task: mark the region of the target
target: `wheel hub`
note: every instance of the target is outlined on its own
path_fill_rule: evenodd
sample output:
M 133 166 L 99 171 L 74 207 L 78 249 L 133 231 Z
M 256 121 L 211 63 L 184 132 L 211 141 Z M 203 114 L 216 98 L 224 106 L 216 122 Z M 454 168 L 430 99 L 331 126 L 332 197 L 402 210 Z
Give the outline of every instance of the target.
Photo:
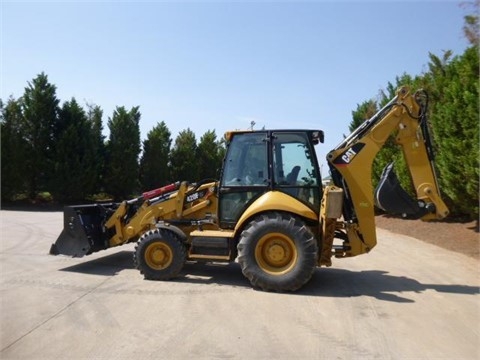
M 277 264 L 281 263 L 283 259 L 287 258 L 287 253 L 286 249 L 281 245 L 283 244 L 274 243 L 270 246 L 269 246 L 266 252 L 267 257 L 269 261 L 275 264 Z
M 293 240 L 284 234 L 272 233 L 262 237 L 257 244 L 255 251 L 255 256 L 258 264 L 263 270 L 269 273 L 279 275 L 288 272 L 295 264 L 297 260 L 297 252 Z
M 159 249 L 158 248 L 154 250 L 152 256 L 152 260 L 158 263 L 161 263 L 165 261 L 166 255 L 164 251 L 165 250 Z
M 159 242 L 157 243 L 150 244 L 147 248 L 145 252 L 145 260 L 148 265 L 149 266 L 154 269 L 161 269 L 165 268 L 169 266 L 173 260 L 173 254 L 172 250 L 168 245 L 164 243 Z

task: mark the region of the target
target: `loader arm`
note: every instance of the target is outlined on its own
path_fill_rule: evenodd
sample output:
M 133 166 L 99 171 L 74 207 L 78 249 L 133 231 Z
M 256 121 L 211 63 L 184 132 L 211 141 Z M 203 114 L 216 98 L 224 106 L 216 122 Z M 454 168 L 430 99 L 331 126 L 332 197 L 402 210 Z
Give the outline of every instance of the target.
M 448 216 L 448 210 L 440 196 L 433 163 L 433 152 L 426 122 L 427 102 L 426 94 L 422 91 L 412 95 L 407 87 L 401 87 L 391 101 L 375 115 L 364 123 L 327 155 L 327 159 L 335 186 L 344 190 L 343 217 L 348 240 L 343 256 L 352 256 L 368 252 L 376 245 L 376 237 L 374 207 L 374 190 L 372 184 L 372 166 L 374 158 L 390 136 L 395 133 L 395 142 L 401 146 L 416 194 L 416 199 L 411 199 L 399 185 L 391 166 L 385 170 L 375 194 L 377 205 L 387 211 L 399 212 L 423 220 L 440 219 Z
M 216 199 L 213 192 L 217 183 L 210 181 L 191 185 L 186 182 L 178 182 L 147 192 L 136 198 L 117 203 L 79 205 L 81 206 L 66 206 L 64 212 L 64 229 L 50 250 L 51 254 L 56 255 L 61 254 L 79 257 L 110 248 L 136 241 L 142 234 L 151 229 L 158 227 L 160 223 L 169 225 L 172 231 L 177 231 L 180 237 L 185 237 L 197 224 L 205 222 L 209 224 L 213 221 L 211 216 L 216 210 Z

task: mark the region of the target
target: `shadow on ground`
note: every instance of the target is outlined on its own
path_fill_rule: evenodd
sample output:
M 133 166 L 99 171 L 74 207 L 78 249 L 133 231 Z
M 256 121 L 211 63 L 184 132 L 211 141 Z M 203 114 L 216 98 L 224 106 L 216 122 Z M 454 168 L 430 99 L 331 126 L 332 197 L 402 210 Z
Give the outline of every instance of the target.
M 408 297 L 408 292 L 420 293 L 431 290 L 443 293 L 474 295 L 480 295 L 480 287 L 457 284 L 424 284 L 410 277 L 389 275 L 386 271 L 376 270 L 354 271 L 343 269 L 323 268 L 316 270 L 309 283 L 292 295 L 300 295 L 324 297 L 336 297 L 343 298 L 361 296 L 369 296 L 379 300 L 402 303 L 411 303 L 415 301 Z M 236 263 L 225 264 L 221 263 L 199 263 L 187 262 L 179 277 L 170 281 L 200 284 L 215 284 L 227 286 L 251 288 L 249 281 L 243 277 L 240 266 Z M 126 269 L 133 269 L 132 251 L 121 251 L 116 253 L 61 269 L 65 271 L 94 275 L 113 276 Z
M 109 255 L 91 260 L 87 260 L 81 263 L 61 269 L 59 270 L 63 271 L 80 273 L 94 275 L 98 275 L 111 276 L 115 275 L 121 271 L 127 269 L 133 269 L 133 253 L 130 251 L 121 251 Z
M 427 290 L 434 290 L 438 292 L 447 293 L 473 295 L 478 295 L 480 292 L 480 287 L 456 284 L 424 284 L 414 279 L 407 277 L 390 275 L 385 271 L 378 270 L 352 271 L 344 269 L 317 269 L 311 281 L 303 288 L 299 292 L 299 294 L 330 297 L 343 297 L 370 296 L 380 300 L 403 303 L 411 303 L 415 301 L 407 297 L 409 292 L 421 293 Z

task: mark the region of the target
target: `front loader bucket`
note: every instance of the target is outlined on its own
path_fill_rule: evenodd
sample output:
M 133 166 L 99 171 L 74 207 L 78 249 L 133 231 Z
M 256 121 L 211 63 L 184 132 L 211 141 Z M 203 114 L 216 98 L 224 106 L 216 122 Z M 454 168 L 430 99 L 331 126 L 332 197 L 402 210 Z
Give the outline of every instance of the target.
M 97 204 L 73 206 L 66 206 L 64 209 L 64 228 L 57 240 L 51 247 L 50 254 L 55 255 L 61 254 L 76 257 L 81 257 L 108 248 L 108 236 L 104 231 L 103 224 L 108 214 L 110 209 L 115 208 L 117 204 Z

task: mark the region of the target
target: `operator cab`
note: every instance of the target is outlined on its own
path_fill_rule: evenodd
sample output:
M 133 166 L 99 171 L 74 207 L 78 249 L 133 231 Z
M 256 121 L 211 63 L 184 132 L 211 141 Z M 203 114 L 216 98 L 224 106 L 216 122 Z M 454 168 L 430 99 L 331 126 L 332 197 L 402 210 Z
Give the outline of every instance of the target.
M 219 186 L 219 221 L 222 228 L 233 228 L 241 215 L 250 204 L 263 194 L 269 191 L 281 191 L 302 202 L 318 213 L 321 196 L 321 177 L 314 147 L 318 143 L 323 141 L 323 132 L 310 130 L 278 130 L 274 131 L 238 131 L 226 133 L 227 149 Z

